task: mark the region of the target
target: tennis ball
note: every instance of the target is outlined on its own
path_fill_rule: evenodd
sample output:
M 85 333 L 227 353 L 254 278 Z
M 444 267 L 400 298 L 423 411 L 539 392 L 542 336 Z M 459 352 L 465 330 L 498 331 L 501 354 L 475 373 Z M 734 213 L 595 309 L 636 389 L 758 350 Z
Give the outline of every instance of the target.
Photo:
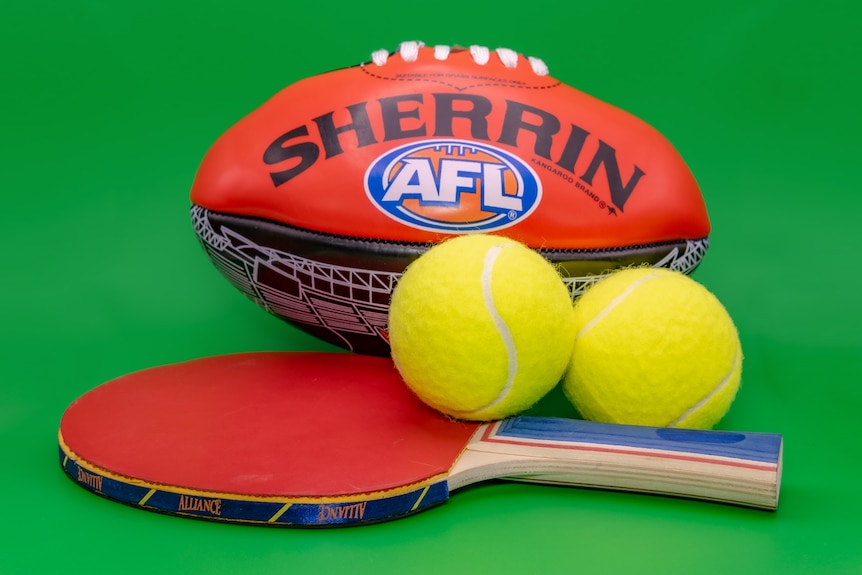
M 741 346 L 734 323 L 718 299 L 703 286 L 682 273 L 664 269 L 638 268 L 616 272 L 596 283 L 575 302 L 574 310 L 577 333 L 570 364 L 563 381 L 563 390 L 585 419 L 615 423 L 708 429 L 720 420 L 729 408 L 740 385 L 742 362 Z
M 575 334 L 571 298 L 557 270 L 537 252 L 513 240 L 496 236 L 475 234 L 456 237 L 434 246 L 409 265 L 393 291 L 389 312 L 389 334 L 393 360 L 402 377 L 417 396 L 430 406 L 457 419 L 485 421 L 506 417 L 529 408 L 560 382 L 570 357 Z

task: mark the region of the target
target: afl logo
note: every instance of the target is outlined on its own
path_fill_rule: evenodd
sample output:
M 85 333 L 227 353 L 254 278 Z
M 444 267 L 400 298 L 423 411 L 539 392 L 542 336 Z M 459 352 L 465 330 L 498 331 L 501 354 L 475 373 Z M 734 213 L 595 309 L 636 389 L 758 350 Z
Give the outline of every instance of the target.
M 510 226 L 529 216 L 539 204 L 542 192 L 540 180 L 534 171 L 519 158 L 495 147 L 470 141 L 454 140 L 425 140 L 397 148 L 379 157 L 365 173 L 365 189 L 370 200 L 386 215 L 409 226 L 425 230 L 458 233 L 496 230 Z

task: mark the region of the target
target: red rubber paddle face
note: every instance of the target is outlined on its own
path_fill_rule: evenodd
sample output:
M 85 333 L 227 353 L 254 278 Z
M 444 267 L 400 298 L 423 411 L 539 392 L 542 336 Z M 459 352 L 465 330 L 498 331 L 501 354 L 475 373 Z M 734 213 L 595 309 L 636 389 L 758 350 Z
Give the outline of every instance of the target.
M 62 419 L 60 433 L 67 454 L 93 468 L 95 473 L 201 492 L 283 498 L 330 498 L 402 488 L 446 474 L 477 426 L 449 421 L 414 398 L 388 359 L 349 354 L 283 353 L 250 353 L 208 358 L 141 371 L 114 380 L 87 393 L 70 406 Z

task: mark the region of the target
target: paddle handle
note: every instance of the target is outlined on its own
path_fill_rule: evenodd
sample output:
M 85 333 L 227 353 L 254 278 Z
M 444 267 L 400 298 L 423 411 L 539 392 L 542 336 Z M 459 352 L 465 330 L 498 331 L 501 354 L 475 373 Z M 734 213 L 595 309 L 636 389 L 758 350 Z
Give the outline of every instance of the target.
M 721 502 L 770 510 L 777 509 L 780 488 L 783 438 L 778 434 L 744 433 L 619 425 L 555 418 L 517 417 L 480 427 L 450 473 L 448 481 L 450 490 L 479 481 L 496 478 L 520 481 L 651 493 Z

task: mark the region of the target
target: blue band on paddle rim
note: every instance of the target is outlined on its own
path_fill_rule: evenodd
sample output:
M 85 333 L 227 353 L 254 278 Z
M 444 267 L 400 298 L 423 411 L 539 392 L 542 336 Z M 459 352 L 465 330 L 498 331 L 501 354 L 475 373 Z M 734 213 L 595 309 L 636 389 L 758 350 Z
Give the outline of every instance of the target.
M 135 507 L 173 515 L 217 521 L 277 526 L 292 526 L 321 527 L 349 524 L 359 525 L 383 521 L 411 514 L 445 502 L 450 496 L 445 478 L 433 478 L 425 483 L 406 487 L 389 493 L 367 494 L 341 498 L 270 498 L 206 492 L 155 484 L 121 477 L 80 460 L 64 443 L 61 435 L 59 451 L 60 464 L 67 476 L 88 491 L 112 500 Z

